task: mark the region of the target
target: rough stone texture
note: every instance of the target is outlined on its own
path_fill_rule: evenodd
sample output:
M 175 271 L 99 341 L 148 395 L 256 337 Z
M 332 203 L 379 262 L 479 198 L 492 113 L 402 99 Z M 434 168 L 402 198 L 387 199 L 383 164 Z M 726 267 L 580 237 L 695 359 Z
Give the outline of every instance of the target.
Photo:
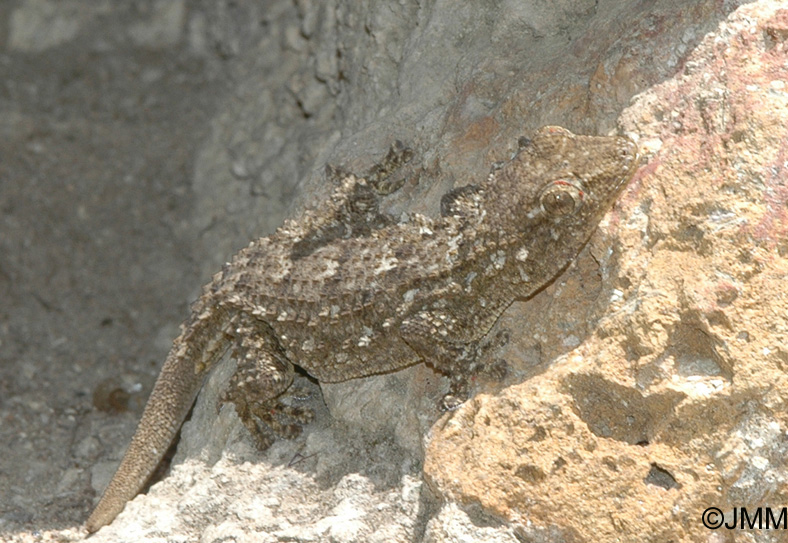
M 521 524 L 527 541 L 732 541 L 729 531 L 711 532 L 700 523 L 703 510 L 716 505 L 733 522 L 733 507 L 783 507 L 788 500 L 785 367 L 788 353 L 784 278 L 788 272 L 787 218 L 788 138 L 788 11 L 777 2 L 743 6 L 684 60 L 679 75 L 642 93 L 622 116 L 622 127 L 639 135 L 646 162 L 610 216 L 604 233 L 614 238 L 600 289 L 608 307 L 591 336 L 541 374 L 493 395 L 480 395 L 434 429 L 425 460 L 425 477 L 437 493 L 457 502 L 480 504 L 486 512 Z M 785 531 L 737 533 L 735 541 L 786 541 Z M 546 529 L 556 532 L 555 539 L 541 537 Z M 527 345 L 527 333 L 517 339 Z
M 508 157 L 518 137 L 544 124 L 559 124 L 579 133 L 608 133 L 632 96 L 664 81 L 627 112 L 624 125 L 654 157 L 570 271 L 530 302 L 513 307 L 501 324 L 515 338 L 504 355 L 513 367 L 507 386 L 531 387 L 526 395 L 504 387 L 489 420 L 472 416 L 495 396 L 482 396 L 434 428 L 427 465 L 433 491 L 418 483 L 422 436 L 427 435 L 444 382 L 423 366 L 387 376 L 329 387 L 324 393 L 328 408 L 298 441 L 278 444 L 263 456 L 255 452 L 231 411 L 215 407 L 220 371 L 204 392 L 185 431 L 174 473 L 90 541 L 212 541 L 222 536 L 261 541 L 375 540 L 364 530 L 372 526 L 393 541 L 595 540 L 610 532 L 571 528 L 565 511 L 588 506 L 591 520 L 649 536 L 683 529 L 674 541 L 724 541 L 732 534 L 704 532 L 690 503 L 678 504 L 676 516 L 658 525 L 614 497 L 611 480 L 594 487 L 593 478 L 618 469 L 625 493 L 654 492 L 661 507 L 716 476 L 709 505 L 781 505 L 782 376 L 786 348 L 776 338 L 784 319 L 773 283 L 780 274 L 784 201 L 779 183 L 784 120 L 777 103 L 784 95 L 786 26 L 771 14 L 780 4 L 764 0 L 745 5 L 753 32 L 732 12 L 745 1 L 643 2 L 592 1 L 476 3 L 335 2 L 16 0 L 0 3 L 0 400 L 0 538 L 10 541 L 79 540 L 81 523 L 121 457 L 165 353 L 199 288 L 236 250 L 278 225 L 290 209 L 325 196 L 322 169 L 326 161 L 361 172 L 398 137 L 416 149 L 424 173 L 386 204 L 391 213 L 409 210 L 436 215 L 439 197 L 449 188 L 486 175 L 491 163 Z M 508 424 L 516 418 L 544 423 L 525 427 L 536 438 L 503 478 L 483 465 L 496 451 L 472 448 L 498 429 L 512 440 Z M 600 501 L 577 494 L 558 519 L 548 503 L 581 488 L 545 463 L 559 453 Z M 505 509 L 493 482 L 521 481 L 527 501 Z M 713 66 L 725 64 L 737 78 L 702 78 Z M 571 457 L 560 443 L 596 444 L 597 452 L 576 446 Z M 459 499 L 463 509 L 436 500 L 435 491 Z M 460 482 L 484 480 L 484 491 L 472 492 Z M 711 52 L 692 52 L 705 33 Z M 470 445 L 462 425 L 479 423 Z M 458 482 L 448 476 L 467 457 Z M 729 15 L 741 22 L 716 30 Z

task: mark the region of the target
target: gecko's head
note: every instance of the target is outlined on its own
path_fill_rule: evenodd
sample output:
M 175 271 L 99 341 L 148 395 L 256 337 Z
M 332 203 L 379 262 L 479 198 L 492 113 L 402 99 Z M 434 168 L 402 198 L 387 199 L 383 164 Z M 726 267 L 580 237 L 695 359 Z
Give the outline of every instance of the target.
M 503 192 L 513 192 L 521 197 L 512 201 L 521 217 L 517 222 L 530 231 L 541 228 L 550 229 L 554 238 L 566 232 L 577 238 L 591 233 L 635 171 L 638 157 L 636 145 L 630 138 L 619 136 L 581 136 L 559 127 L 544 127 L 537 131 L 533 138 L 525 142 L 517 156 L 503 168 L 501 179 L 503 186 L 497 187 Z

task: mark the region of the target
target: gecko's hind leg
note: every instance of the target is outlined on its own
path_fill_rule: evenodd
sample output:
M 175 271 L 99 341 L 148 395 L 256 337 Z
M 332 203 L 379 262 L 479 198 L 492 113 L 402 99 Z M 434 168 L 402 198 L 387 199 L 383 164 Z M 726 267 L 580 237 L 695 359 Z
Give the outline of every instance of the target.
M 292 364 L 285 355 L 272 331 L 266 324 L 244 315 L 240 318 L 234 332 L 236 339 L 234 355 L 237 361 L 237 368 L 221 401 L 233 403 L 240 419 L 252 435 L 260 449 L 268 448 L 277 436 L 290 439 L 297 437 L 301 432 L 301 425 L 310 422 L 314 413 L 309 409 L 285 404 L 281 400 L 293 381 L 294 369 Z

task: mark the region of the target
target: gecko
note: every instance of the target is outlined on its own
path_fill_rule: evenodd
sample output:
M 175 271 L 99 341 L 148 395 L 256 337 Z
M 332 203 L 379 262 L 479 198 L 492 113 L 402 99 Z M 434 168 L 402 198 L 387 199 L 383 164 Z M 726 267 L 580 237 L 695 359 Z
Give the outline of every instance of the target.
M 379 164 L 361 176 L 334 171 L 338 184 L 328 200 L 304 212 L 298 220 L 288 220 L 273 234 L 253 241 L 220 270 L 203 289 L 166 358 L 130 444 L 116 472 L 85 525 L 90 533 L 111 522 L 146 483 L 181 427 L 209 371 L 229 352 L 238 364 L 222 399 L 231 403 L 260 448 L 268 446 L 276 436 L 293 438 L 312 417 L 311 411 L 281 402 L 294 378 L 294 364 L 319 382 L 331 383 L 398 370 L 422 362 L 449 378 L 448 390 L 439 403 L 442 411 L 456 410 L 469 396 L 469 381 L 486 367 L 483 344 L 501 313 L 516 300 L 527 300 L 551 282 L 576 258 L 635 171 L 638 160 L 637 145 L 627 136 L 579 136 L 562 127 L 547 126 L 520 140 L 513 158 L 494 167 L 485 180 L 453 189 L 442 196 L 438 218 L 415 214 L 396 219 L 381 210 L 381 198 L 400 188 L 405 181 L 392 181 L 392 174 L 413 158 L 413 151 L 397 141 Z

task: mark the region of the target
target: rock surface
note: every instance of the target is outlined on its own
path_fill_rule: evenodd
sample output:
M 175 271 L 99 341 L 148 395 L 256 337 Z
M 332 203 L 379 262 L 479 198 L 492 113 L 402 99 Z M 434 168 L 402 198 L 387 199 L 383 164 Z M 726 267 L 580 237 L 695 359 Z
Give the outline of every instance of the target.
M 640 94 L 620 118 L 625 129 L 639 135 L 646 162 L 610 216 L 603 232 L 613 238 L 600 291 L 609 304 L 593 333 L 578 348 L 562 356 L 543 373 L 494 395 L 479 395 L 433 431 L 426 456 L 424 474 L 436 492 L 458 502 L 479 504 L 489 513 L 521 524 L 530 541 L 553 529 L 557 541 L 728 541 L 700 523 L 704 510 L 715 506 L 725 513 L 726 524 L 735 524 L 734 508 L 775 507 L 775 516 L 788 500 L 786 381 L 788 314 L 784 282 L 788 269 L 788 181 L 788 8 L 760 3 L 741 8 L 694 50 L 675 77 Z M 742 541 L 782 541 L 778 535 L 765 539 L 754 529 Z
M 78 527 L 117 465 L 178 324 L 204 281 L 235 251 L 329 191 L 322 174 L 326 162 L 362 172 L 397 138 L 416 149 L 414 179 L 386 204 L 390 212 L 416 211 L 435 215 L 443 192 L 486 175 L 492 163 L 510 156 L 518 137 L 548 123 L 591 134 L 622 130 L 639 137 L 646 164 L 573 266 L 535 299 L 513 306 L 498 325 L 513 338 L 502 354 L 513 370 L 503 383 L 480 383 L 479 394 L 462 409 L 439 419 L 435 406 L 447 383 L 426 367 L 323 388 L 304 382 L 319 417 L 297 441 L 278 443 L 263 455 L 255 450 L 231 409 L 216 407 L 231 362 L 213 375 L 184 430 L 171 475 L 131 502 L 122 516 L 90 541 L 587 541 L 729 541 L 733 534 L 702 528 L 702 509 L 785 505 L 785 303 L 777 281 L 785 275 L 787 16 L 776 0 L 624 3 L 611 0 L 513 3 L 270 2 L 19 0 L 0 4 L 0 177 L 0 298 L 0 540 L 82 540 Z

